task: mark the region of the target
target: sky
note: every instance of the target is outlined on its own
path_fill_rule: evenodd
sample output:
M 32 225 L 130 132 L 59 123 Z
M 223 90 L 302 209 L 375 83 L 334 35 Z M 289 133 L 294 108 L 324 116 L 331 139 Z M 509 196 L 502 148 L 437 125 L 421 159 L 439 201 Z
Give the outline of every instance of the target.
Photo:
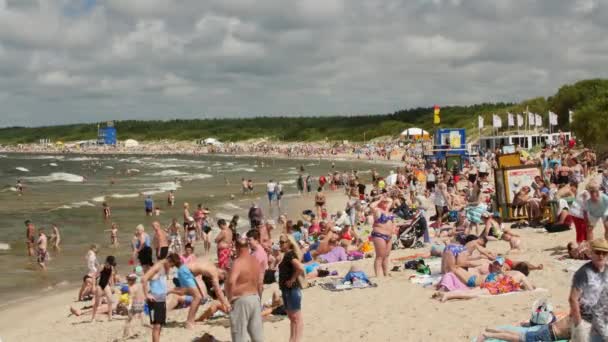
M 472 104 L 482 102 L 514 102 L 534 97 L 553 95 L 561 85 L 583 79 L 608 76 L 608 0 L 0 0 L 0 126 L 32 126 L 133 119 L 217 118 L 226 117 L 383 114 L 406 108 Z

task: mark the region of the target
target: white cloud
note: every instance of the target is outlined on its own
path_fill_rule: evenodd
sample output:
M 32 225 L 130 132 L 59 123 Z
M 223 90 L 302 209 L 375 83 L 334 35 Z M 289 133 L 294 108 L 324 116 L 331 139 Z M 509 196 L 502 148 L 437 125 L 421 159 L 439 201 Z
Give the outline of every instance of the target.
M 48 86 L 75 86 L 80 85 L 84 83 L 84 79 L 80 77 L 68 74 L 67 72 L 59 70 L 60 71 L 55 71 L 47 72 L 38 76 L 38 82 L 43 85 Z
M 98 0 L 92 8 L 70 12 L 75 0 L 0 0 L 0 94 L 4 94 L 3 108 L 5 112 L 20 113 L 9 120 L 13 124 L 29 125 L 110 119 L 188 117 L 203 110 L 209 116 L 308 114 L 313 115 L 390 112 L 402 108 L 431 105 L 436 102 L 460 104 L 488 101 L 517 101 L 525 98 L 553 94 L 559 85 L 583 78 L 606 76 L 605 56 L 608 51 L 608 10 L 597 0 L 554 1 L 484 0 L 206 0 Z M 41 115 L 49 112 L 60 113 L 55 116 Z

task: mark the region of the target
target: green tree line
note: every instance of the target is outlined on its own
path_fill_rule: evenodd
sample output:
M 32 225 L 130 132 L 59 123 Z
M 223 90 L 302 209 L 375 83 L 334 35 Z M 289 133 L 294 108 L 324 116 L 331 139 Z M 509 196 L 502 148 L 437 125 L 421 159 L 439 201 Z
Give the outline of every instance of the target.
M 397 111 L 393 113 L 355 116 L 266 117 L 180 120 L 134 120 L 114 121 L 119 140 L 132 139 L 146 141 L 166 139 L 175 140 L 193 140 L 202 138 L 213 137 L 223 141 L 238 141 L 264 137 L 281 141 L 319 141 L 323 140 L 338 141 L 344 140 L 355 141 L 363 141 L 382 136 L 396 136 L 405 129 L 411 127 L 420 127 L 427 130 L 433 130 L 433 107 L 421 107 Z M 543 115 L 543 124 L 547 126 L 549 109 L 559 115 L 559 125 L 552 128 L 566 130 L 573 129 L 576 134 L 585 144 L 602 150 L 608 141 L 608 131 L 604 129 L 608 121 L 608 80 L 603 79 L 582 80 L 574 84 L 562 86 L 556 94 L 547 98 L 539 97 L 516 103 L 485 103 L 467 106 L 446 106 L 441 108 L 441 127 L 466 128 L 470 130 L 469 137 L 477 134 L 477 116 L 484 116 L 486 126 L 484 134 L 490 134 L 492 113 L 502 117 L 505 127 L 507 113 L 522 113 L 526 110 Z M 0 129 L 0 143 L 5 144 L 30 143 L 46 138 L 56 141 L 95 140 L 97 132 L 97 123 L 39 127 L 9 127 Z M 568 119 L 570 110 L 574 111 L 574 121 L 571 125 Z

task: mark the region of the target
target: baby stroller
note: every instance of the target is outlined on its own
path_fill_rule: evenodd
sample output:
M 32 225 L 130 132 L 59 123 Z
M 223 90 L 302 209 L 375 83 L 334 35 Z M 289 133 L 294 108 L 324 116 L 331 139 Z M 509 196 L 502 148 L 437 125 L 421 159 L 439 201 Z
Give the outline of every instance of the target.
M 426 227 L 425 226 L 425 219 L 420 211 L 416 211 L 410 220 L 399 226 L 399 230 L 397 239 L 393 243 L 393 249 L 406 248 L 419 248 L 423 246 L 423 242 L 422 241 Z

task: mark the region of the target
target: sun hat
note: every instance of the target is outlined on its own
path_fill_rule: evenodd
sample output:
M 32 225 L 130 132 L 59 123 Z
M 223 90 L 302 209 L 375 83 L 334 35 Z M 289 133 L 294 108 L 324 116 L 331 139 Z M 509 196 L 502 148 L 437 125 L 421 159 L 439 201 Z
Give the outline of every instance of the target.
M 608 254 L 608 241 L 604 239 L 596 239 L 591 242 L 591 246 L 592 250 L 596 251 L 607 252 Z
M 500 256 L 497 256 L 495 260 L 494 259 L 494 263 L 498 263 L 501 266 L 503 266 L 505 262 L 505 261 L 504 257 Z

